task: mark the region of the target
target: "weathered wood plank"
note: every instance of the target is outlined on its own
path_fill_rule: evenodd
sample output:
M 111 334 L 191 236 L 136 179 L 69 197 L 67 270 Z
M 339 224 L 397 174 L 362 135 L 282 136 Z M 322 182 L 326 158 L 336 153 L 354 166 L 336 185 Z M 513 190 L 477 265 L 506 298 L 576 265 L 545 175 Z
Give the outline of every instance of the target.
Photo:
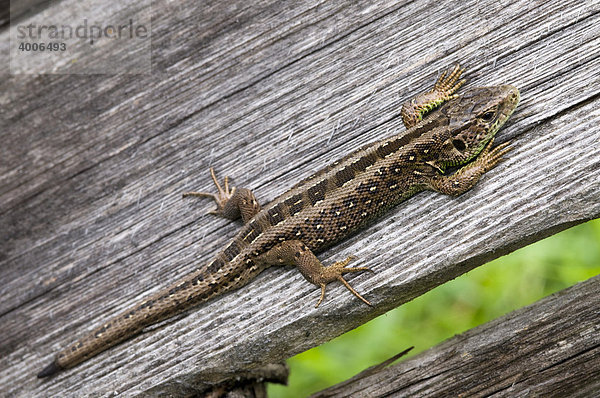
M 441 3 L 295 2 L 293 7 L 275 1 L 237 5 L 155 2 L 153 16 L 153 74 L 137 76 L 8 76 L 0 82 L 0 106 L 3 144 L 0 148 L 0 224 L 3 228 L 0 252 L 1 303 L 0 388 L 9 395 L 76 395 L 83 389 L 101 394 L 116 391 L 129 395 L 149 391 L 181 392 L 264 362 L 278 361 L 338 335 L 482 263 L 569 226 L 600 215 L 598 125 L 600 39 L 594 33 L 600 18 L 597 6 L 575 2 L 518 2 L 506 7 L 491 1 L 449 9 Z M 245 289 L 227 295 L 182 318 L 124 344 L 46 383 L 32 379 L 55 351 L 103 319 L 207 261 L 233 234 L 237 226 L 203 214 L 214 206 L 210 202 L 182 202 L 179 193 L 191 189 L 210 189 L 209 164 L 255 190 L 263 204 L 336 157 L 400 127 L 398 105 L 411 94 L 429 87 L 438 71 L 459 60 L 467 66 L 472 86 L 510 82 L 522 89 L 522 104 L 498 140 L 515 139 L 510 159 L 487 176 L 474 190 L 455 200 L 428 192 L 415 197 L 368 230 L 320 257 L 326 264 L 353 253 L 378 273 L 353 277 L 352 282 L 376 307 L 366 308 L 340 287 L 330 288 L 327 301 L 317 311 L 312 307 L 319 293 L 292 269 L 271 269 Z M 1 31 L 0 50 L 5 54 L 7 32 Z M 68 12 L 51 6 L 46 12 Z
M 414 357 L 365 377 L 357 377 L 317 393 L 312 397 L 347 397 L 351 396 L 372 397 L 394 396 L 461 397 L 519 397 L 532 396 L 555 397 L 597 397 L 600 389 L 600 327 L 598 310 L 600 306 L 600 275 L 509 314 L 454 337 Z

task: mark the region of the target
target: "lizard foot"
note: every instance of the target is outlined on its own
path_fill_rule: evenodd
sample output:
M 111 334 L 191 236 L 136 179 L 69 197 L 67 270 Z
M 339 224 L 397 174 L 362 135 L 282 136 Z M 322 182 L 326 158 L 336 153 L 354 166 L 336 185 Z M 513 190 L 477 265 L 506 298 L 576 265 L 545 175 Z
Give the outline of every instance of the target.
M 345 268 L 355 257 L 353 256 L 348 256 L 345 260 L 337 262 L 328 267 L 323 267 L 318 283 L 321 288 L 321 295 L 319 300 L 315 307 L 316 308 L 320 305 L 324 298 L 327 283 L 337 280 L 343 283 L 346 288 L 366 304 L 371 306 L 372 304 L 360 295 L 356 290 L 352 288 L 342 275 L 347 273 L 367 271 L 374 272 L 370 269 L 365 267 L 361 267 Z
M 218 192 L 216 194 L 203 192 L 187 192 L 183 193 L 183 197 L 205 197 L 214 199 L 217 205 L 217 209 L 209 212 L 211 214 L 222 215 L 226 205 L 233 195 L 236 189 L 234 186 L 230 191 L 229 184 L 229 178 L 227 175 L 224 179 L 224 188 L 220 185 L 217 179 L 213 168 L 211 166 L 210 170 L 211 176 L 213 180 Z
M 463 67 L 462 69 L 458 63 L 453 70 L 446 77 L 447 71 L 442 72 L 442 73 L 434 85 L 434 86 L 430 92 L 437 93 L 437 96 L 445 101 L 458 97 L 454 93 L 467 81 L 464 79 L 457 81 L 465 70 Z
M 512 142 L 510 141 L 503 143 L 492 149 L 491 149 L 494 139 L 493 137 L 481 153 L 476 161 L 478 161 L 485 165 L 486 172 L 490 170 L 503 160 L 504 160 L 503 156 L 512 150 L 514 148 L 510 147 Z

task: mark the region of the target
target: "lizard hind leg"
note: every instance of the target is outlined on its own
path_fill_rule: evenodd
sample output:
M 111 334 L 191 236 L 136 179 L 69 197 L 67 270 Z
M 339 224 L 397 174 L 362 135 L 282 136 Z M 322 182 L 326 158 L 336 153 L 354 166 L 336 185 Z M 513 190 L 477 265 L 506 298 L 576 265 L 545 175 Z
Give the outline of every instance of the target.
M 240 218 L 246 223 L 257 213 L 260 211 L 260 206 L 253 193 L 248 189 L 244 188 L 236 189 L 236 187 L 229 188 L 229 176 L 225 177 L 223 187 L 219 184 L 213 168 L 211 166 L 210 170 L 211 176 L 217 189 L 217 193 L 197 192 L 187 192 L 183 193 L 183 197 L 194 197 L 211 198 L 217 203 L 217 209 L 210 212 L 209 213 L 233 220 Z
M 318 307 L 324 299 L 326 286 L 329 282 L 340 281 L 352 293 L 366 304 L 371 305 L 371 303 L 364 298 L 343 278 L 343 274 L 357 272 L 367 271 L 374 272 L 367 267 L 356 267 L 348 268 L 346 267 L 353 258 L 355 257 L 351 256 L 342 261 L 337 262 L 327 267 L 322 264 L 310 249 L 299 240 L 291 240 L 282 242 L 257 258 L 258 261 L 271 265 L 291 265 L 296 266 L 304 277 L 310 282 L 321 288 L 321 293 L 320 298 L 314 308 Z

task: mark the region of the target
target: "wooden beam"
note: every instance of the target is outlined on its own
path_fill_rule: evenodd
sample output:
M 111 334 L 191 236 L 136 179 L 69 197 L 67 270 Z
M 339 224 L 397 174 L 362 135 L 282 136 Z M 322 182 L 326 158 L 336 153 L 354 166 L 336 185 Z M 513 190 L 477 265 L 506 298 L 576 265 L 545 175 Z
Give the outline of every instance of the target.
M 62 395 L 161 392 L 177 395 L 264 364 L 279 361 L 333 338 L 485 262 L 568 227 L 600 216 L 599 141 L 600 41 L 595 33 L 600 17 L 594 6 L 573 1 L 517 2 L 506 7 L 491 0 L 449 8 L 440 2 L 387 3 L 383 1 L 295 2 L 293 6 L 280 2 L 152 2 L 152 74 L 132 75 L 60 75 L 3 75 L 0 84 L 0 149 L 0 295 L 0 391 L 5 395 Z M 208 167 L 233 177 L 236 185 L 252 188 L 264 204 L 311 173 L 361 145 L 402 129 L 398 115 L 401 102 L 432 85 L 438 73 L 457 61 L 466 66 L 470 86 L 512 83 L 521 89 L 523 101 L 497 141 L 513 140 L 514 152 L 471 191 L 457 199 L 424 192 L 400 206 L 375 225 L 320 256 L 325 265 L 354 254 L 360 259 L 354 264 L 371 267 L 376 273 L 352 276 L 351 284 L 375 305 L 368 308 L 340 286 L 330 286 L 325 303 L 314 309 L 319 292 L 291 268 L 268 269 L 253 283 L 122 344 L 46 382 L 34 378 L 58 350 L 104 320 L 205 263 L 234 235 L 238 225 L 204 214 L 215 206 L 208 201 L 182 201 L 182 191 L 212 189 Z M 43 11 L 68 22 L 73 11 L 62 2 L 48 4 Z M 121 4 L 114 15 L 106 2 L 100 15 L 126 19 L 131 10 Z M 0 53 L 8 54 L 9 31 L 0 30 Z M 117 48 L 117 57 L 136 52 Z M 93 62 L 82 53 L 81 62 Z
M 600 297 L 597 293 L 600 286 L 600 275 L 559 292 L 528 306 L 456 336 L 412 358 L 376 372 L 365 372 L 337 385 L 314 394 L 313 398 L 358 396 L 379 397 L 394 395 L 407 396 L 446 396 L 467 397 L 506 396 L 583 397 L 596 395 L 600 389 L 600 313 Z

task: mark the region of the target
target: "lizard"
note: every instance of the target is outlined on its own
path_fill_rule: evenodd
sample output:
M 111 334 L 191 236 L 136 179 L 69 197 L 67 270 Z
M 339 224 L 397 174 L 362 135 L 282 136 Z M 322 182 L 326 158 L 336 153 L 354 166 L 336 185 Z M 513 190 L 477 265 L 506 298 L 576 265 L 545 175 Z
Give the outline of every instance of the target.
M 400 114 L 406 130 L 398 134 L 367 144 L 297 184 L 262 208 L 250 189 L 229 187 L 229 180 L 226 176 L 222 187 L 211 167 L 210 172 L 217 193 L 186 192 L 183 197 L 213 198 L 218 208 L 210 213 L 233 220 L 241 218 L 244 225 L 230 242 L 209 263 L 109 320 L 58 353 L 52 362 L 38 374 L 39 378 L 51 376 L 64 369 L 68 369 L 113 346 L 140 333 L 148 326 L 173 316 L 201 303 L 247 284 L 268 267 L 278 265 L 294 265 L 308 281 L 322 290 L 316 308 L 323 301 L 327 284 L 338 281 L 366 305 L 372 305 L 344 279 L 344 274 L 371 270 L 365 267 L 348 267 L 352 256 L 325 267 L 315 255 L 362 229 L 390 208 L 424 190 L 431 190 L 456 197 L 472 188 L 484 173 L 496 166 L 511 149 L 509 141 L 492 148 L 495 134 L 515 110 L 520 98 L 519 89 L 510 85 L 471 88 L 461 95 L 456 93 L 466 80 L 460 80 L 464 70 L 457 64 L 452 70 L 444 71 L 431 89 L 403 103 Z

